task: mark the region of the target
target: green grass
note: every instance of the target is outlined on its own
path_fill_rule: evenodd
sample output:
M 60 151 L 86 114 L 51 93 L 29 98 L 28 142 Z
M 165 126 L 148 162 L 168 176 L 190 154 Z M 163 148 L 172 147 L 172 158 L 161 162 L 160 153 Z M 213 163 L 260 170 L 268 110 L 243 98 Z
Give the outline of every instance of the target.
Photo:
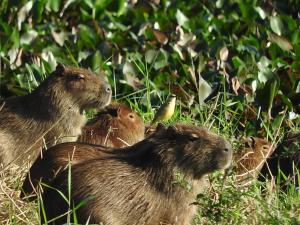
M 23 95 L 34 89 L 54 68 L 55 63 L 71 64 L 90 68 L 95 71 L 103 68 L 113 89 L 114 98 L 130 105 L 132 109 L 140 113 L 145 122 L 150 122 L 155 112 L 175 85 L 181 88 L 180 94 L 185 93 L 188 97 L 179 99 L 174 116 L 168 123 L 180 122 L 203 125 L 230 140 L 236 151 L 241 145 L 241 138 L 245 136 L 264 137 L 276 145 L 288 131 L 300 131 L 300 118 L 290 118 L 290 114 L 298 115 L 299 105 L 291 100 L 299 93 L 300 49 L 300 38 L 298 12 L 299 1 L 289 0 L 284 2 L 279 0 L 267 1 L 198 1 L 194 0 L 182 1 L 161 1 L 158 5 L 149 1 L 142 1 L 134 6 L 125 1 L 66 1 L 56 0 L 34 1 L 32 9 L 24 14 L 20 13 L 21 8 L 30 1 L 15 1 L 3 0 L 0 5 L 0 98 L 16 95 Z M 223 174 L 217 173 L 211 176 L 212 187 L 198 197 L 199 212 L 194 220 L 194 224 L 300 224 L 300 214 L 299 191 L 291 182 L 287 192 L 281 192 L 276 183 L 281 177 L 265 183 L 254 181 L 247 187 L 242 187 L 235 182 L 234 175 L 229 171 L 224 182 Z M 25 174 L 29 169 L 27 165 L 0 170 L 0 224 L 38 224 L 39 218 L 38 203 L 27 203 L 18 198 Z M 133 85 L 122 71 L 125 62 L 133 65 L 135 72 L 134 77 L 141 84 L 140 88 L 134 89 Z M 203 94 L 208 94 L 201 88 L 206 83 L 213 87 L 221 85 L 215 96 L 206 104 L 201 104 Z M 154 28 L 169 39 L 167 44 L 162 44 L 153 33 Z M 53 31 L 67 38 L 62 46 L 53 37 Z M 182 40 L 194 35 L 196 39 L 185 44 L 182 48 L 177 48 Z M 22 37 L 31 36 L 33 31 L 38 35 L 31 41 L 21 41 Z M 146 54 L 155 51 L 154 59 L 146 61 Z M 234 92 L 233 78 L 240 86 L 238 93 Z M 18 50 L 19 55 L 14 61 L 10 50 Z M 229 53 L 227 58 L 219 52 L 227 49 Z M 270 115 L 271 108 L 280 105 L 279 109 Z M 53 55 L 49 58 L 42 58 L 42 53 Z M 200 84 L 198 74 L 206 81 Z M 92 117 L 95 111 L 87 112 L 88 117 Z M 115 60 L 117 54 L 121 60 Z M 190 102 L 192 107 L 186 107 Z
M 292 183 L 289 187 L 287 192 L 282 192 L 274 182 L 262 183 L 254 180 L 249 186 L 244 187 L 236 183 L 234 175 L 230 171 L 224 179 L 224 174 L 217 172 L 210 176 L 211 187 L 203 193 L 199 193 L 197 200 L 194 202 L 200 207 L 192 225 L 201 224 L 300 224 L 300 193 L 299 189 L 294 189 Z M 39 208 L 37 202 L 31 203 L 24 202 L 19 199 L 19 192 L 27 167 L 16 167 L 15 168 L 1 172 L 0 207 L 0 217 L 3 224 L 37 224 L 39 220 Z M 236 127 L 238 126 L 238 119 L 228 118 L 226 113 L 231 109 L 225 106 L 230 103 L 225 101 L 221 93 L 207 105 L 200 108 L 184 109 L 178 105 L 175 113 L 170 123 L 178 122 L 195 124 L 208 126 L 213 131 L 230 139 L 236 149 L 240 144 L 240 135 Z M 135 110 L 142 112 L 138 104 L 137 95 L 136 96 L 126 99 Z M 146 112 L 141 116 L 149 120 L 153 117 L 153 112 Z M 265 133 L 275 138 L 277 131 L 267 130 Z M 199 114 L 196 118 L 190 115 Z M 268 129 L 267 124 L 263 128 Z M 179 179 L 184 185 L 184 181 Z

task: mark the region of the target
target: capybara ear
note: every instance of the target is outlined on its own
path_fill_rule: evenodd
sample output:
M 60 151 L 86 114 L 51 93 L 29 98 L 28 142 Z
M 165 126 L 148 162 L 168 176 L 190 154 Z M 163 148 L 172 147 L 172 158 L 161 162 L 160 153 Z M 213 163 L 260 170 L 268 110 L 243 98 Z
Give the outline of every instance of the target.
M 176 127 L 172 125 L 170 125 L 167 130 L 168 133 L 171 134 L 179 133 L 180 132 L 177 127 Z
M 55 71 L 60 74 L 63 74 L 65 72 L 66 66 L 60 63 L 57 65 L 57 66 Z
M 117 108 L 117 116 L 120 116 L 121 114 L 121 110 L 122 110 L 120 106 Z
M 254 148 L 255 146 L 255 139 L 254 138 L 250 136 L 251 137 L 243 138 L 244 144 L 245 142 L 245 147 L 250 148 Z
M 156 133 L 158 133 L 163 132 L 167 130 L 167 127 L 162 123 L 158 123 L 156 129 Z

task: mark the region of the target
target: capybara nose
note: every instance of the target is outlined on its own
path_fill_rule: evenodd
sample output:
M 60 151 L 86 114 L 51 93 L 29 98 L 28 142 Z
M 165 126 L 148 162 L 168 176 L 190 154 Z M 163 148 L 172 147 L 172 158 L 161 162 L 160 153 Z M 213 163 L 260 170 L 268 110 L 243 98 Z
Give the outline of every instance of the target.
M 232 147 L 230 143 L 231 142 L 225 141 L 225 145 L 223 151 L 226 152 L 226 153 L 231 155 L 232 153 Z
M 108 84 L 106 88 L 107 89 L 105 89 L 107 93 L 111 93 L 111 88 Z

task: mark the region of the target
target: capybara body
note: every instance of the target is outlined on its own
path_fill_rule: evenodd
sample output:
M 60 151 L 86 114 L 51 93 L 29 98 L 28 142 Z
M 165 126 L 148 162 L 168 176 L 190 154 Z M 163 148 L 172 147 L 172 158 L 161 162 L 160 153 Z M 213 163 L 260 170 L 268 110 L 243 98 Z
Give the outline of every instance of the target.
M 56 145 L 43 152 L 43 154 L 38 157 L 31 167 L 24 181 L 22 188 L 21 194 L 21 198 L 26 197 L 27 200 L 32 200 L 36 199 L 36 194 L 41 192 L 40 188 L 39 183 L 49 184 L 53 180 L 57 174 L 66 169 L 69 165 L 73 165 L 92 159 L 102 156 L 106 155 L 108 151 L 115 151 L 111 148 L 108 148 L 103 146 L 84 143 L 73 142 L 69 142 Z
M 90 120 L 83 129 L 82 134 L 78 139 L 78 141 L 91 143 L 94 144 L 98 144 L 110 147 L 125 147 L 136 143 L 144 139 L 145 127 L 143 121 L 139 115 L 124 104 L 115 103 L 110 105 L 96 115 L 94 119 Z
M 193 204 L 196 194 L 200 192 L 204 185 L 204 176 L 216 170 L 228 167 L 231 161 L 232 155 L 231 145 L 221 137 L 212 133 L 205 129 L 194 126 L 182 125 L 178 124 L 167 128 L 162 125 L 158 126 L 156 132 L 148 138 L 116 154 L 107 155 L 78 164 L 71 167 L 71 202 L 70 208 L 76 207 L 79 203 L 83 204 L 75 211 L 79 223 L 88 223 L 111 225 L 148 225 L 169 224 L 188 225 L 197 209 Z M 67 211 L 69 207 L 66 201 L 62 199 L 56 190 L 47 188 L 43 195 L 43 204 L 48 220 L 62 214 Z M 68 196 L 68 170 L 65 170 L 54 179 L 51 185 Z M 191 186 L 189 191 L 175 180 L 178 174 L 182 175 Z M 68 220 L 65 216 L 50 224 L 63 224 Z
M 109 84 L 105 81 L 103 77 L 95 75 L 88 70 L 79 68 L 58 65 L 55 71 L 37 88 L 31 93 L 25 96 L 8 98 L 1 103 L 2 106 L 0 116 L 0 163 L 5 165 L 13 161 L 19 165 L 26 160 L 30 161 L 35 159 L 43 146 L 50 146 L 56 143 L 68 141 L 75 141 L 81 133 L 81 129 L 86 124 L 86 119 L 83 113 L 84 109 L 92 107 L 103 107 L 110 103 L 111 95 L 111 90 Z
M 249 178 L 256 178 L 262 167 L 266 161 L 267 158 L 273 150 L 272 144 L 266 140 L 261 138 L 255 138 L 251 137 L 245 139 L 244 142 L 245 145 L 237 152 L 233 154 L 233 163 L 234 165 L 233 170 L 235 171 L 238 181 L 246 180 Z
M 284 190 L 287 186 L 287 184 L 291 183 L 295 185 L 295 186 L 299 186 L 300 158 L 300 132 L 293 133 L 288 133 L 281 143 L 277 146 L 272 155 L 268 158 L 261 171 L 260 180 L 264 180 L 272 176 L 276 177 L 283 173 L 285 175 L 281 177 L 279 186 L 280 185 Z M 288 178 L 285 181 L 284 177 Z

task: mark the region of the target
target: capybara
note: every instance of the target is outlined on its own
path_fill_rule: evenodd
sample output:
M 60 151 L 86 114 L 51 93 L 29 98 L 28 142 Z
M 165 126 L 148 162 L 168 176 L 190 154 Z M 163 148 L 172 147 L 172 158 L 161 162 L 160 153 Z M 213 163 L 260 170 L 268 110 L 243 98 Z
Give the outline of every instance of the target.
M 110 103 L 112 91 L 110 85 L 105 81 L 103 76 L 97 76 L 88 70 L 80 68 L 65 66 L 59 64 L 54 72 L 31 93 L 24 96 L 8 98 L 1 103 L 0 124 L 0 163 L 5 165 L 13 162 L 19 164 L 27 160 L 30 162 L 36 158 L 43 146 L 47 147 L 57 143 L 71 141 L 75 141 L 81 133 L 81 129 L 86 124 L 86 118 L 82 110 L 92 107 L 101 108 Z
M 113 147 L 123 147 L 131 145 L 144 139 L 145 126 L 142 119 L 132 110 L 123 104 L 114 103 L 104 108 L 106 109 L 100 111 L 95 118 L 88 122 L 84 128 L 81 136 L 79 136 L 78 141 L 85 142 Z M 56 146 L 46 151 L 37 158 L 27 175 L 23 184 L 21 195 L 22 198 L 26 196 L 28 200 L 32 200 L 36 197 L 31 195 L 38 190 L 38 183 L 41 182 L 49 183 L 58 173 L 67 167 L 70 161 L 73 165 L 85 160 L 95 158 L 100 155 L 102 155 L 104 151 L 98 151 L 98 149 L 112 151 L 111 149 L 100 146 L 92 146 L 82 145 L 82 148 L 74 148 L 74 144 L 67 144 L 56 147 Z
M 92 120 L 88 121 L 85 127 L 83 128 L 82 135 L 79 136 L 78 141 L 91 143 L 94 144 L 98 144 L 110 147 L 116 147 L 116 148 L 128 146 L 136 143 L 144 139 L 145 135 L 145 126 L 142 119 L 139 115 L 124 104 L 117 103 L 113 103 L 97 114 Z
M 239 182 L 243 181 L 247 181 L 250 179 L 257 178 L 260 171 L 267 158 L 274 149 L 271 143 L 266 140 L 261 138 L 250 137 L 244 139 L 244 145 L 238 151 L 233 154 L 233 169 L 236 175 L 236 177 Z
M 192 204 L 197 195 L 205 185 L 204 176 L 214 171 L 226 168 L 230 165 L 232 157 L 231 144 L 219 136 L 210 132 L 206 129 L 192 125 L 183 125 L 179 124 L 166 127 L 160 124 L 155 133 L 148 138 L 116 154 L 112 152 L 106 155 L 71 166 L 71 170 L 65 170 L 56 177 L 51 184 L 52 188 L 47 188 L 42 195 L 43 208 L 48 220 L 63 214 L 70 209 L 74 209 L 78 223 L 86 223 L 112 225 L 148 225 L 169 224 L 188 225 L 196 211 L 196 206 Z M 66 222 L 68 216 L 65 215 L 47 224 L 62 224 Z M 179 175 L 183 176 L 190 186 L 189 190 L 176 179 Z M 70 193 L 69 205 L 56 190 L 60 190 L 67 197 Z M 82 148 L 74 143 L 74 148 Z M 69 218 L 74 222 L 72 214 Z M 72 180 L 67 180 L 70 174 Z M 45 221 L 42 215 L 41 221 Z
M 281 174 L 281 178 L 282 179 L 278 179 L 279 183 L 278 183 L 281 188 L 285 190 L 289 183 L 296 186 L 300 185 L 299 181 L 300 177 L 299 178 L 300 168 L 300 132 L 295 132 L 293 133 L 288 133 L 281 143 L 277 147 L 274 151 L 272 155 L 268 158 L 266 162 L 263 166 L 259 180 L 263 181 L 267 178 L 276 177 Z

